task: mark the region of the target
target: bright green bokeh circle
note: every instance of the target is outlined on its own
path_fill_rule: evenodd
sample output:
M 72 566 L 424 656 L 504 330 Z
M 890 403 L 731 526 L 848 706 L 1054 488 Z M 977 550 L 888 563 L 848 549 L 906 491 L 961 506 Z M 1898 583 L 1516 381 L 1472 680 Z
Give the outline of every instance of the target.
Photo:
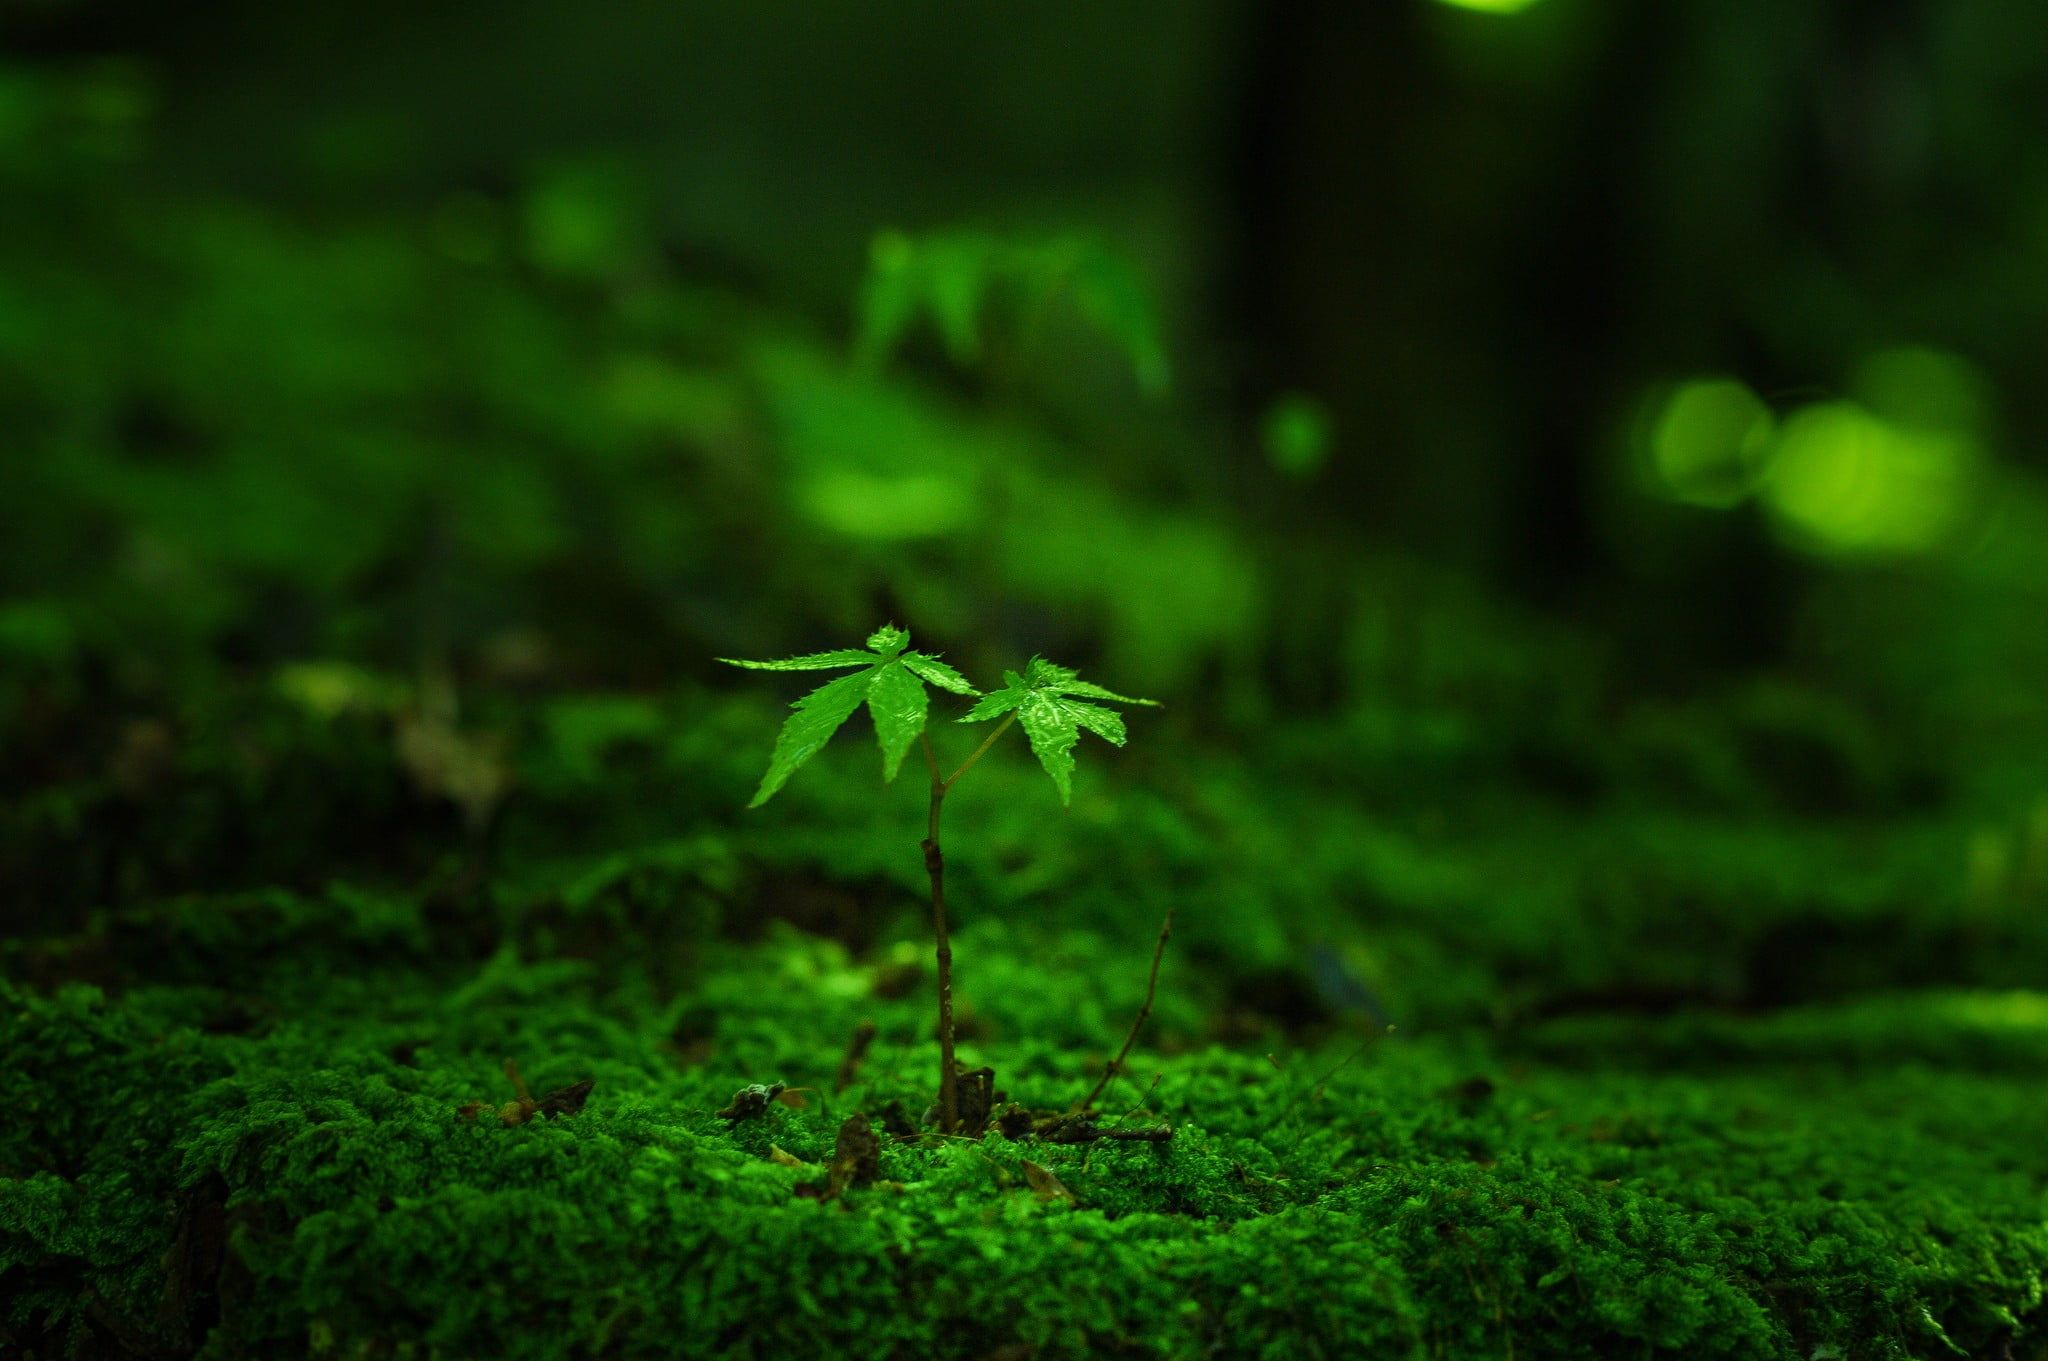
M 1517 13 L 1532 7 L 1539 0 L 1441 0 L 1446 4 L 1456 8 L 1479 12 L 1501 14 L 1510 14 Z

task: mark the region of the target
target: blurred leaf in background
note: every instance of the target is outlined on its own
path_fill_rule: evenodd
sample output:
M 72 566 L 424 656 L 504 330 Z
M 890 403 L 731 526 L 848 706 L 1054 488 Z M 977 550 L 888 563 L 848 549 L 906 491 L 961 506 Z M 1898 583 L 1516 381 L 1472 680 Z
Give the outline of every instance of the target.
M 933 323 L 952 362 L 963 367 L 987 363 L 1020 370 L 1035 362 L 1054 307 L 1067 305 L 1123 352 L 1142 391 L 1156 398 L 1167 394 L 1170 368 L 1150 290 L 1127 259 L 1098 242 L 1078 235 L 1029 242 L 977 231 L 943 231 L 911 235 L 892 230 L 876 237 L 860 298 L 857 354 L 870 365 L 887 358 L 923 319 Z

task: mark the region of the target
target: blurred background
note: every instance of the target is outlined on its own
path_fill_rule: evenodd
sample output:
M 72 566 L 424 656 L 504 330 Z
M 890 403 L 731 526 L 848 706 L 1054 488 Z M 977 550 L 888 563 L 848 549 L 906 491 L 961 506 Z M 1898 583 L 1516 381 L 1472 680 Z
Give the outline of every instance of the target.
M 1718 0 L 1649 6 L 1555 0 L 796 4 L 160 6 L 124 0 L 13 0 L 0 18 L 0 886 L 48 929 L 163 895 L 378 881 L 573 944 L 565 912 L 652 913 L 686 899 L 729 926 L 765 911 L 823 930 L 916 888 L 898 833 L 917 790 L 878 806 L 862 742 L 763 814 L 737 817 L 787 695 L 711 661 L 846 645 L 889 618 L 978 677 L 1040 651 L 1168 707 L 1090 763 L 1059 849 L 1043 849 L 1047 795 L 994 776 L 962 899 L 1143 942 L 1162 893 L 1187 901 L 1192 950 L 1254 963 L 1217 995 L 1254 1015 L 1490 1016 L 1629 1001 L 1758 1005 L 1898 984 L 2039 981 L 2048 880 L 2048 390 L 2048 44 L 2030 0 Z

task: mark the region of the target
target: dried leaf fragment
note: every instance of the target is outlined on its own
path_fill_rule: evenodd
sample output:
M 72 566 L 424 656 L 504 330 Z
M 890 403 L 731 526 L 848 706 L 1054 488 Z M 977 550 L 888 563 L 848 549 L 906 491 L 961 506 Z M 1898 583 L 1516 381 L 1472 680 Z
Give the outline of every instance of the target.
M 1041 1202 L 1063 1201 L 1069 1204 L 1077 1204 L 1076 1198 L 1052 1172 L 1035 1162 L 1023 1160 L 1021 1164 L 1026 1180 L 1034 1195 Z
M 835 1141 L 834 1161 L 829 1172 L 826 1199 L 835 1199 L 848 1189 L 856 1189 L 873 1183 L 879 1176 L 880 1143 L 864 1113 L 855 1112 L 842 1123 Z
M 515 1062 L 507 1058 L 504 1069 L 516 1093 L 515 1099 L 494 1109 L 503 1124 L 510 1126 L 522 1125 L 539 1115 L 551 1120 L 559 1116 L 576 1114 L 582 1109 L 594 1087 L 594 1080 L 586 1079 L 550 1091 L 537 1098 L 532 1095 Z M 484 1111 L 493 1109 L 487 1102 L 473 1100 L 462 1105 L 456 1112 L 461 1119 L 473 1121 Z
M 566 1086 L 549 1091 L 535 1101 L 532 1113 L 551 1119 L 580 1112 L 594 1087 L 594 1079 L 584 1079 Z
M 770 1103 L 778 1100 L 787 1089 L 784 1084 L 777 1082 L 768 1084 L 750 1084 L 738 1090 L 727 1107 L 716 1112 L 717 1116 L 734 1124 L 759 1117 L 765 1113 Z

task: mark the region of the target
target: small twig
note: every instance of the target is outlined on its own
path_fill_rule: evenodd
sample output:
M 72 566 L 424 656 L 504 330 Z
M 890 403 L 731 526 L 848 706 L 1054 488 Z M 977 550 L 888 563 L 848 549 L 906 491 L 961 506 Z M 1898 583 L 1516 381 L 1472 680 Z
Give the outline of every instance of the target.
M 1117 1124 L 1122 1125 L 1134 1115 L 1145 1109 L 1149 1104 L 1152 1097 L 1163 1079 L 1164 1073 L 1156 1073 L 1139 1103 L 1128 1111 L 1118 1120 Z
M 1155 997 L 1157 981 L 1163 953 L 1170 938 L 1176 908 L 1170 906 L 1161 926 L 1150 968 L 1144 1000 L 1117 1054 L 1107 1063 L 1101 1076 L 1084 1098 L 1072 1108 L 1078 1112 L 1090 1108 L 1122 1066 L 1151 1012 Z
M 1162 1143 L 1172 1140 L 1173 1132 L 1172 1126 L 1162 1125 L 1128 1128 L 1104 1128 L 1085 1121 L 1075 1121 L 1058 1124 L 1044 1136 L 1047 1142 L 1059 1144 L 1074 1144 L 1112 1141 Z
M 1382 1031 L 1374 1031 L 1340 1061 L 1317 1079 L 1311 1088 L 1295 1091 L 1271 1124 L 1277 1128 L 1295 1109 L 1306 1095 L 1320 1102 L 1327 1084 L 1394 1028 L 1390 1025 Z M 1274 1055 L 1268 1054 L 1267 1059 L 1284 1076 L 1287 1072 Z
M 1382 1031 L 1373 1032 L 1344 1058 L 1319 1078 L 1311 1090 L 1313 1099 L 1320 1101 L 1329 1082 L 1333 1079 L 1372 1046 L 1394 1029 L 1390 1024 Z
M 877 1034 L 877 1024 L 871 1019 L 864 1019 L 856 1027 L 836 1074 L 834 1093 L 842 1092 L 856 1080 L 862 1064 Z
M 1104 1135 L 1109 1135 L 1123 1128 L 1132 1117 L 1143 1111 L 1163 1077 L 1163 1073 L 1155 1075 L 1141 1102 L 1129 1110 L 1112 1125 L 1109 1130 L 1100 1132 Z M 1084 1172 L 1092 1162 L 1094 1149 L 1091 1145 L 1089 1152 L 1084 1158 L 1083 1166 Z M 1168 1128 L 1161 1126 L 1169 1138 L 1172 1131 Z

